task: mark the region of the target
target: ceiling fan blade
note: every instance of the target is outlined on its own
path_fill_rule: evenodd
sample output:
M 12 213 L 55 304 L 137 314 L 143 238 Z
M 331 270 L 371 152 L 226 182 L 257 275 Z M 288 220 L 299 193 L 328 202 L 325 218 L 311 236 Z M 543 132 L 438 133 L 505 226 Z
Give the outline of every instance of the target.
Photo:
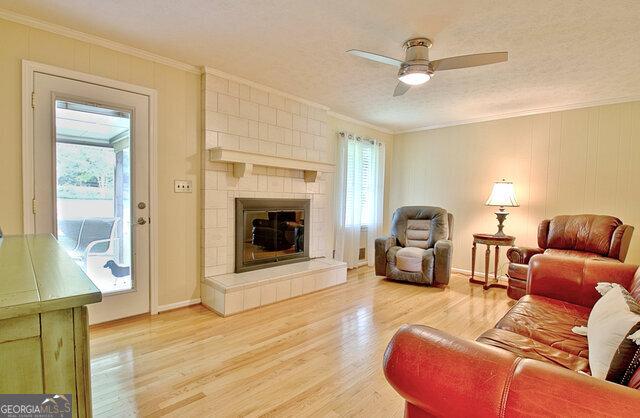
M 491 53 L 474 54 L 454 57 L 431 61 L 434 71 L 439 71 L 464 68 L 479 66 L 503 62 L 508 60 L 508 52 L 493 52 Z
M 346 52 L 356 56 L 374 61 L 381 63 L 398 67 L 402 64 L 402 61 L 398 60 L 392 58 L 369 52 L 354 49 L 346 51 Z
M 399 81 L 394 91 L 393 97 L 394 96 L 395 97 L 400 96 L 404 94 L 409 90 L 411 86 L 400 81 Z

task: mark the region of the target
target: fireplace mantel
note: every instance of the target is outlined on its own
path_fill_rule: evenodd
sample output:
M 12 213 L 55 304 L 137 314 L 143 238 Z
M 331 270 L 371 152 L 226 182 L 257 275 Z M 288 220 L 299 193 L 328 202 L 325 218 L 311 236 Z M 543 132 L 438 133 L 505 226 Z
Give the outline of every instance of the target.
M 213 162 L 226 162 L 234 164 L 233 174 L 236 178 L 251 176 L 254 165 L 299 170 L 304 171 L 304 176 L 305 182 L 315 182 L 320 172 L 331 173 L 335 172 L 335 164 L 328 163 L 317 161 L 303 160 L 284 157 L 279 157 L 219 147 L 209 148 L 209 160 Z

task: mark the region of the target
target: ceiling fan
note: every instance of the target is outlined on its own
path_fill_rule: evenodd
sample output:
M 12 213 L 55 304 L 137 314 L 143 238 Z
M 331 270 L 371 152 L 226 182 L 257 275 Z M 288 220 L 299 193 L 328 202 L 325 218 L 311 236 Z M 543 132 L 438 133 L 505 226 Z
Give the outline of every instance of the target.
M 399 67 L 398 76 L 399 82 L 395 89 L 393 96 L 400 96 L 407 92 L 411 86 L 421 85 L 429 81 L 436 71 L 441 71 L 486 65 L 508 61 L 508 52 L 496 52 L 475 54 L 452 57 L 431 61 L 429 59 L 429 49 L 432 45 L 431 39 L 423 38 L 411 38 L 404 43 L 405 55 L 405 60 L 403 61 L 370 52 L 353 49 L 346 51 L 353 55 L 392 66 Z

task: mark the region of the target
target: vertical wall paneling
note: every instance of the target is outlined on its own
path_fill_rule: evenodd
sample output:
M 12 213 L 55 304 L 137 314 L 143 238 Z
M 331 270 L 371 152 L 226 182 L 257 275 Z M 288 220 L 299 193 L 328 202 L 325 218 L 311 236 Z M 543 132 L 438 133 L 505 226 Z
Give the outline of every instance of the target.
M 394 156 L 390 192 L 390 209 L 403 205 L 418 204 L 442 206 L 452 212 L 456 219 L 454 267 L 470 270 L 471 233 L 476 232 L 494 232 L 497 228 L 493 208 L 484 207 L 484 203 L 493 182 L 503 177 L 514 182 L 521 207 L 510 208 L 505 231 L 517 237 L 517 245 L 537 245 L 537 226 L 542 219 L 560 214 L 594 213 L 615 215 L 637 228 L 627 261 L 640 264 L 640 101 L 543 114 L 402 134 L 394 136 Z M 507 263 L 504 258 L 501 268 L 503 273 Z
M 21 61 L 24 59 L 70 69 L 156 89 L 158 93 L 158 175 L 159 229 L 159 305 L 165 305 L 199 298 L 199 244 L 200 238 L 198 193 L 186 194 L 173 194 L 173 179 L 193 180 L 194 190 L 199 190 L 200 170 L 200 76 L 195 74 L 102 47 L 0 19 L 0 79 L 2 127 L 0 133 L 0 225 L 6 234 L 22 234 L 21 115 Z

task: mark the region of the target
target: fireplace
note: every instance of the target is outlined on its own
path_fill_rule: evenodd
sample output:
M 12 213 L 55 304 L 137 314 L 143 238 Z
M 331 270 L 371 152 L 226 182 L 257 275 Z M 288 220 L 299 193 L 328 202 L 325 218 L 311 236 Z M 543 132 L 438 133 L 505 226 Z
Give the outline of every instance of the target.
M 285 264 L 309 260 L 309 228 L 305 231 L 305 226 L 310 226 L 310 199 L 275 199 L 235 198 L 235 205 L 235 269 L 236 273 Z

